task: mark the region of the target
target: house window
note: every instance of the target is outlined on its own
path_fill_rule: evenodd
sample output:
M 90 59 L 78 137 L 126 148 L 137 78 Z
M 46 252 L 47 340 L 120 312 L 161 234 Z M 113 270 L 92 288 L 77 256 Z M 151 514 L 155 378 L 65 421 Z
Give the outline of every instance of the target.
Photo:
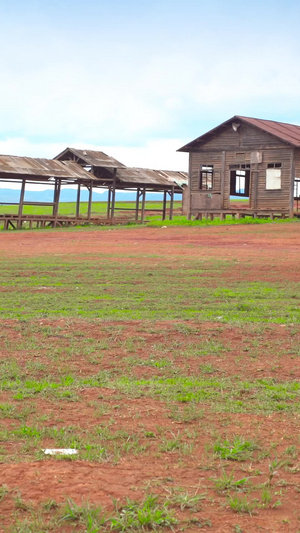
M 266 176 L 266 189 L 269 190 L 276 190 L 281 189 L 281 163 L 270 163 L 267 165 Z
M 294 199 L 296 199 L 300 198 L 300 178 L 295 178 L 294 183 Z
M 203 190 L 211 190 L 213 187 L 213 165 L 202 165 L 200 172 L 199 188 Z
M 245 194 L 246 173 L 245 171 L 246 170 L 237 170 L 236 173 L 236 188 L 235 193 L 241 195 Z

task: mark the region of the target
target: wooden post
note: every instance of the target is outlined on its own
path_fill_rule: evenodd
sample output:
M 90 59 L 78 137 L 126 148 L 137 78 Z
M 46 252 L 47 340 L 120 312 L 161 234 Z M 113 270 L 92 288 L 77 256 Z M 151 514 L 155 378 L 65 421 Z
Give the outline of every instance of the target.
M 254 164 L 253 167 L 254 167 L 251 174 L 252 182 L 254 179 L 253 187 L 252 185 L 253 195 L 253 201 L 249 203 L 251 203 L 250 207 L 254 209 L 257 209 L 257 205 L 258 187 L 258 181 L 259 177 L 258 168 L 258 164 Z
M 294 214 L 294 192 L 295 172 L 295 149 L 294 151 L 293 149 L 291 158 L 290 177 L 291 181 L 290 196 L 289 215 L 290 218 L 293 218 Z
M 136 200 L 135 211 L 135 222 L 139 221 L 138 220 L 139 212 L 139 204 L 140 194 L 140 190 L 141 189 L 137 188 Z
M 55 184 L 55 189 L 54 200 L 55 204 L 53 207 L 53 212 L 54 218 L 53 227 L 56 227 L 58 214 L 59 202 L 61 186 L 61 180 L 57 180 Z
M 91 181 L 90 185 L 88 189 L 89 189 L 89 194 L 88 207 L 87 218 L 89 221 L 91 217 L 92 201 L 92 197 L 93 189 L 92 191 L 93 181 Z
M 76 218 L 79 218 L 80 212 L 80 202 L 81 190 L 81 186 L 79 182 L 77 192 L 76 210 Z
M 146 192 L 146 188 L 143 188 L 142 193 L 142 201 L 141 218 L 141 223 L 145 222 L 144 221 L 145 207 Z
M 188 217 L 187 215 L 188 220 L 191 220 L 192 212 L 192 169 L 192 154 L 190 151 L 189 156 L 189 165 L 188 178 L 189 196 L 188 209 Z
M 115 205 L 116 186 L 116 169 L 114 169 L 114 177 L 113 184 L 112 195 L 111 212 L 111 224 L 113 224 L 114 215 Z
M 221 182 L 220 186 L 221 194 L 221 209 L 223 209 L 225 200 L 224 198 L 225 186 L 226 165 L 226 152 L 224 151 L 222 151 L 222 159 L 221 178 Z
M 162 220 L 165 220 L 166 216 L 166 212 L 167 196 L 167 191 L 164 191 L 163 196 L 163 207 Z
M 18 217 L 17 228 L 20 229 L 21 229 L 22 225 L 22 220 L 21 220 L 23 209 L 23 205 L 25 193 L 26 178 L 23 178 L 22 183 L 20 195 L 19 206 L 18 213 Z
M 173 186 L 170 194 L 170 205 L 169 220 L 172 220 L 173 218 L 173 211 L 174 195 L 174 188 Z
M 108 192 L 107 209 L 107 219 L 111 218 L 110 217 L 110 212 L 111 196 L 111 188 L 109 185 Z
M 57 188 L 57 180 L 55 180 L 54 188 L 53 201 L 54 204 L 52 210 L 52 214 L 54 217 L 55 211 L 55 204 L 56 200 Z

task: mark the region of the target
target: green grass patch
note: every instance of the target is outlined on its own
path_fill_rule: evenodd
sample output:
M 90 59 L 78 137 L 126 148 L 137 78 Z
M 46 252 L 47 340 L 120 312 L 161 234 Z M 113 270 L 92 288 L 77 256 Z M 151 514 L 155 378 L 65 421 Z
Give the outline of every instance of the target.
M 222 283 L 222 278 L 226 276 L 227 269 L 233 270 L 236 266 L 233 262 L 214 259 L 189 260 L 188 265 L 178 258 L 161 261 L 155 264 L 153 258 L 141 256 L 132 264 L 129 255 L 125 261 L 120 262 L 118 256 L 105 257 L 99 255 L 99 261 L 74 260 L 69 257 L 51 257 L 16 260 L 12 271 L 10 260 L 1 259 L 2 273 L 0 299 L 0 310 L 2 318 L 33 319 L 31 318 L 60 317 L 97 318 L 108 320 L 122 320 L 193 319 L 238 322 L 264 322 L 293 323 L 299 321 L 299 283 L 283 282 L 279 283 L 257 282 L 245 282 L 237 277 Z

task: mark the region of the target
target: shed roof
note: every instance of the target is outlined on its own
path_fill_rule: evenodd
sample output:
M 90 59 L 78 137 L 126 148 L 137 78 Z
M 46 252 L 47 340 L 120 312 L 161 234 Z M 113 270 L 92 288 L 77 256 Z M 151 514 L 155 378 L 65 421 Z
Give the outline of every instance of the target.
M 11 177 L 23 175 L 34 178 L 45 178 L 46 181 L 51 178 L 72 179 L 91 180 L 91 175 L 75 162 L 62 162 L 55 160 L 51 160 L 40 158 L 34 158 L 6 155 L 0 155 L 0 174 L 9 176 Z
M 291 124 L 268 120 L 241 116 L 237 115 L 233 117 L 182 147 L 177 151 L 187 151 L 200 145 L 205 142 L 214 134 L 216 134 L 226 126 L 236 121 L 240 121 L 251 125 L 277 138 L 286 143 L 295 147 L 300 147 L 300 126 Z
M 150 169 L 130 167 L 119 169 L 117 171 L 117 179 L 123 183 L 130 183 L 143 186 L 144 185 L 156 187 L 159 186 L 166 187 L 170 187 L 171 184 L 176 185 L 180 187 L 188 183 L 188 174 L 184 172 L 178 171 L 166 171 Z
M 124 165 L 112 157 L 100 151 L 96 151 L 85 149 L 85 150 L 74 148 L 68 147 L 54 158 L 56 160 L 62 160 L 63 156 L 70 152 L 88 165 L 91 165 L 96 167 L 109 168 L 125 168 L 125 165 Z

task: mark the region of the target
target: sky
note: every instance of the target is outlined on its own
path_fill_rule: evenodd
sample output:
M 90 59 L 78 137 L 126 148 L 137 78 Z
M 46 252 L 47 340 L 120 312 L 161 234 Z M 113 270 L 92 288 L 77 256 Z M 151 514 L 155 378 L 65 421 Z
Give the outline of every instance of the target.
M 1 9 L 0 26 L 0 73 L 0 153 L 5 154 L 52 158 L 68 146 L 101 150 L 129 166 L 181 170 L 188 169 L 188 155 L 175 152 L 178 148 L 235 115 L 241 115 L 300 124 L 300 39 L 299 34 L 300 0 L 254 0 L 247 2 L 232 0 L 125 0 L 9 0 L 0 0 Z

